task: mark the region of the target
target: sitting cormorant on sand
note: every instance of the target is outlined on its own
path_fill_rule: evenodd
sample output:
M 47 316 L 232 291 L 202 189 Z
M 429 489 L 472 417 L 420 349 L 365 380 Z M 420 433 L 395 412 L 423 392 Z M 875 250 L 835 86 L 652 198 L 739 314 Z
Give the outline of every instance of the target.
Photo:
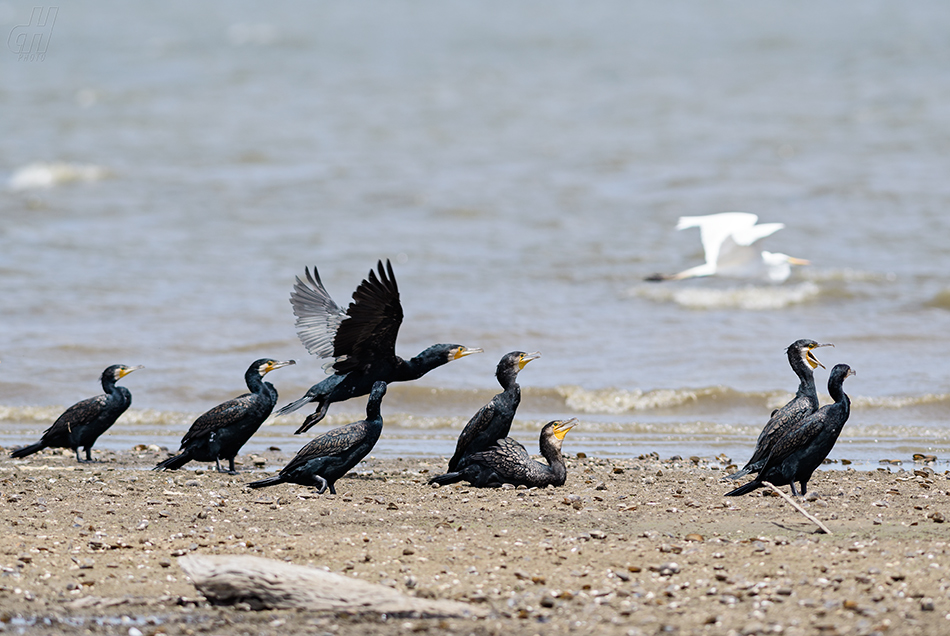
M 345 311 L 334 302 L 327 292 L 315 267 L 312 274 L 305 269 L 307 283 L 297 277 L 290 301 L 297 317 L 296 326 L 299 339 L 312 355 L 335 359 L 325 366 L 334 374 L 312 386 L 303 397 L 279 409 L 277 415 L 284 415 L 312 402 L 317 404 L 315 412 L 307 417 L 296 433 L 303 433 L 324 418 L 331 403 L 368 394 L 377 380 L 388 383 L 418 379 L 428 372 L 449 362 L 483 350 L 454 344 L 435 344 L 408 361 L 396 355 L 395 344 L 403 316 L 398 287 L 391 265 L 387 259 L 385 270 L 381 261 L 377 263 L 378 275 L 372 269 L 353 294 L 353 300 Z
M 346 474 L 370 452 L 380 437 L 383 425 L 380 409 L 382 399 L 387 389 L 386 383 L 377 380 L 373 387 L 367 402 L 365 419 L 329 431 L 315 438 L 302 448 L 292 460 L 275 476 L 247 484 L 254 489 L 284 483 L 294 483 L 318 488 L 318 494 L 322 494 L 329 488 L 331 494 L 336 494 L 335 482 Z
M 754 480 L 729 492 L 724 496 L 736 496 L 748 493 L 760 487 L 767 481 L 776 486 L 790 485 L 793 495 L 798 496 L 794 482 L 800 482 L 802 497 L 807 493 L 807 483 L 813 473 L 829 454 L 850 414 L 850 400 L 843 390 L 843 381 L 854 372 L 847 364 L 839 364 L 832 369 L 828 384 L 828 389 L 834 403 L 823 406 L 805 419 L 796 427 L 777 440 L 768 458 Z
M 251 392 L 220 404 L 197 418 L 183 438 L 178 455 L 169 458 L 158 464 L 154 470 L 171 470 L 180 468 L 192 460 L 209 462 L 214 461 L 218 472 L 224 472 L 220 464 L 221 458 L 229 461 L 229 473 L 236 474 L 235 458 L 240 450 L 272 412 L 279 395 L 272 384 L 263 380 L 263 376 L 276 369 L 295 364 L 293 360 L 281 362 L 268 358 L 257 360 L 250 365 L 245 374 L 245 381 Z
M 562 486 L 566 479 L 567 470 L 561 451 L 562 439 L 576 423 L 576 418 L 564 421 L 552 421 L 542 428 L 539 441 L 540 451 L 547 464 L 532 459 L 522 444 L 509 437 L 497 441 L 496 445 L 486 450 L 466 456 L 462 459 L 457 470 L 434 478 L 429 482 L 444 485 L 464 480 L 477 487 L 498 486 L 506 483 L 531 487 Z
M 463 429 L 457 441 L 456 450 L 448 465 L 448 473 L 455 472 L 458 468 L 463 457 L 488 449 L 498 441 L 508 436 L 512 422 L 521 399 L 520 385 L 516 381 L 518 373 L 532 360 L 541 356 L 539 352 L 527 353 L 516 351 L 503 355 L 496 368 L 496 378 L 504 391 L 495 396 L 473 416 Z M 433 477 L 429 483 L 434 483 L 438 477 Z
M 83 400 L 69 407 L 43 434 L 39 442 L 13 451 L 10 457 L 17 458 L 24 457 L 49 447 L 56 448 L 71 448 L 75 453 L 78 462 L 92 462 L 91 449 L 98 438 L 115 423 L 119 416 L 127 410 L 131 403 L 131 393 L 127 388 L 116 385 L 116 381 L 143 366 L 112 365 L 105 369 L 101 375 L 100 381 L 105 394 Z M 86 459 L 81 459 L 78 447 L 84 447 Z
M 799 424 L 804 418 L 813 413 L 820 407 L 814 380 L 813 370 L 819 366 L 825 368 L 815 356 L 813 352 L 814 347 L 835 346 L 831 344 L 819 344 L 813 340 L 801 339 L 791 344 L 787 349 L 787 356 L 790 365 L 800 380 L 797 392 L 793 399 L 779 409 L 773 412 L 769 420 L 759 435 L 753 455 L 743 468 L 725 477 L 732 479 L 737 479 L 747 474 L 758 472 L 765 463 L 776 441 Z

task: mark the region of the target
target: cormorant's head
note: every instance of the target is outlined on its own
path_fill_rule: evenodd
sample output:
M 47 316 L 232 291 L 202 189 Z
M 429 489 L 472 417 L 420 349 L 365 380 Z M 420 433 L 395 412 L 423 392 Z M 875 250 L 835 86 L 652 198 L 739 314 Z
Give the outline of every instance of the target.
M 825 369 L 823 364 L 814 356 L 813 349 L 816 348 L 835 345 L 830 343 L 820 344 L 812 340 L 806 339 L 802 339 L 795 342 L 788 347 L 787 351 L 790 360 L 794 357 L 800 357 L 812 370 L 820 366 Z
M 295 364 L 295 360 L 279 361 L 272 359 L 266 358 L 257 360 L 251 365 L 251 369 L 255 369 L 258 374 L 262 377 L 267 374 L 267 373 L 276 369 Z
M 483 348 L 468 348 L 464 346 L 455 344 L 448 344 L 444 345 L 437 345 L 445 348 L 446 355 L 449 362 L 469 355 L 483 352 Z
M 833 368 L 829 376 L 829 386 L 831 386 L 834 382 L 841 383 L 848 377 L 857 374 L 848 364 L 836 364 Z
M 559 420 L 553 421 L 547 424 L 542 428 L 541 435 L 542 439 L 547 438 L 556 448 L 560 449 L 563 440 L 566 435 L 577 423 L 577 418 L 572 418 L 568 420 Z
M 515 351 L 509 353 L 502 357 L 497 366 L 496 371 L 496 377 L 500 378 L 504 376 L 515 375 L 527 365 L 530 361 L 540 357 L 541 353 L 537 352 L 527 353 L 519 351 Z
M 110 379 L 114 381 L 117 381 L 127 375 L 138 369 L 145 368 L 141 365 L 135 366 L 131 366 L 119 364 L 120 365 L 113 365 L 105 369 L 102 375 L 102 380 Z

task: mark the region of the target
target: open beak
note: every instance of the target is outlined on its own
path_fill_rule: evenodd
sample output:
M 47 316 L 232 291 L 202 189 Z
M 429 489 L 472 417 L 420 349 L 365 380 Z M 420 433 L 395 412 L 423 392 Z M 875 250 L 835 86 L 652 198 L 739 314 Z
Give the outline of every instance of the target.
M 813 369 L 819 366 L 824 369 L 826 368 L 817 358 L 814 354 L 813 351 L 814 348 L 830 346 L 831 347 L 835 346 L 831 343 L 825 343 L 816 345 L 807 351 L 806 358 L 811 365 Z
M 577 418 L 572 418 L 569 420 L 559 421 L 555 423 L 554 430 L 554 434 L 557 439 L 563 440 L 566 435 L 577 423 Z
M 453 359 L 458 359 L 469 355 L 483 352 L 483 348 L 469 348 L 461 346 L 456 349 Z
M 542 356 L 541 355 L 540 352 L 533 352 L 531 353 L 526 353 L 521 355 L 519 362 L 519 370 L 523 369 L 529 362 Z

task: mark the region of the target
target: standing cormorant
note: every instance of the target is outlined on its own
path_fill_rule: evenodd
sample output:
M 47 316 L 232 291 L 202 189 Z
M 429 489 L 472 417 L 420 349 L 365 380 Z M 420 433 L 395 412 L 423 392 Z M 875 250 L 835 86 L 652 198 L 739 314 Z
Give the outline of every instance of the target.
M 829 454 L 850 414 L 850 400 L 843 390 L 843 381 L 855 372 L 846 364 L 839 364 L 832 368 L 828 383 L 828 390 L 834 402 L 822 407 L 802 421 L 797 427 L 789 431 L 776 442 L 768 458 L 754 480 L 729 492 L 724 496 L 738 496 L 762 487 L 762 482 L 769 482 L 776 486 L 790 485 L 793 495 L 798 496 L 794 482 L 800 482 L 802 497 L 807 493 L 807 483 L 813 473 Z
M 235 458 L 241 448 L 259 428 L 273 410 L 279 395 L 272 384 L 263 380 L 263 376 L 275 369 L 295 364 L 295 360 L 281 362 L 266 358 L 257 360 L 249 366 L 245 374 L 246 385 L 251 392 L 220 404 L 197 418 L 183 438 L 178 455 L 169 458 L 158 464 L 154 470 L 171 470 L 180 468 L 191 460 L 210 462 L 215 461 L 217 472 L 224 472 L 220 464 L 221 459 L 229 460 L 229 474 L 236 474 Z
M 12 452 L 11 457 L 18 458 L 30 455 L 48 447 L 59 448 L 71 448 L 75 453 L 78 462 L 92 462 L 91 448 L 99 437 L 112 426 L 121 414 L 127 410 L 131 403 L 131 393 L 127 388 L 116 385 L 116 381 L 143 366 L 112 365 L 105 369 L 101 375 L 100 381 L 105 394 L 83 400 L 71 406 L 44 432 L 40 441 Z M 78 447 L 84 447 L 86 459 L 81 459 Z
M 486 450 L 508 435 L 510 428 L 521 398 L 520 386 L 517 382 L 517 374 L 531 361 L 541 356 L 539 352 L 527 353 L 516 351 L 503 355 L 496 368 L 496 378 L 504 391 L 496 395 L 471 418 L 460 434 L 455 452 L 448 465 L 448 473 L 457 471 L 463 457 Z M 438 477 L 433 477 L 429 483 L 435 482 Z
M 290 301 L 295 312 L 298 337 L 311 354 L 324 358 L 334 358 L 325 367 L 332 375 L 309 389 L 303 397 L 279 409 L 277 415 L 284 415 L 312 402 L 317 404 L 315 412 L 307 417 L 295 434 L 303 433 L 324 418 L 331 403 L 368 394 L 376 382 L 411 381 L 446 363 L 483 350 L 454 344 L 435 344 L 408 361 L 396 355 L 395 344 L 403 316 L 397 283 L 391 265 L 387 259 L 385 270 L 381 261 L 377 263 L 378 275 L 372 269 L 353 294 L 353 300 L 345 311 L 334 302 L 327 292 L 315 267 L 312 274 L 306 269 L 307 283 L 297 277 Z
M 489 449 L 466 456 L 461 461 L 457 470 L 433 478 L 430 482 L 445 485 L 464 480 L 477 487 L 499 486 L 505 483 L 530 487 L 560 486 L 564 484 L 567 472 L 561 449 L 563 438 L 576 423 L 576 418 L 564 421 L 552 421 L 542 428 L 539 441 L 540 451 L 547 464 L 532 459 L 522 444 L 510 437 L 499 440 Z
M 373 386 L 366 405 L 366 418 L 329 431 L 315 438 L 302 448 L 292 460 L 275 476 L 247 484 L 254 489 L 289 482 L 318 488 L 318 494 L 322 494 L 329 488 L 331 494 L 336 494 L 335 482 L 346 474 L 370 452 L 380 437 L 383 425 L 380 407 L 387 388 L 386 382 L 376 381 Z
M 835 346 L 831 344 L 819 344 L 813 340 L 799 339 L 787 348 L 787 356 L 790 365 L 800 380 L 797 392 L 793 399 L 779 409 L 773 412 L 769 420 L 759 435 L 753 455 L 743 468 L 725 477 L 732 479 L 737 479 L 747 474 L 758 472 L 764 464 L 776 441 L 799 424 L 804 418 L 816 411 L 820 407 L 812 370 L 819 366 L 825 368 L 815 356 L 813 352 L 814 347 Z

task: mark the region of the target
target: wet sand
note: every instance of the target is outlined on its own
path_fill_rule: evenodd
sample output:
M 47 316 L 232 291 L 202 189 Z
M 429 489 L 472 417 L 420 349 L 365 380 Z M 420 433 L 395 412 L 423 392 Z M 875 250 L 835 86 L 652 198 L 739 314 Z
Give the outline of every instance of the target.
M 733 482 L 720 482 L 726 460 L 662 460 L 654 455 L 625 461 L 569 457 L 568 483 L 559 489 L 476 489 L 459 484 L 435 489 L 424 482 L 446 462 L 418 459 L 368 460 L 338 484 L 338 496 L 317 496 L 314 490 L 289 484 L 253 491 L 244 485 L 290 459 L 278 451 L 241 457 L 241 475 L 219 475 L 205 465 L 166 474 L 147 470 L 168 454 L 163 449 L 139 447 L 125 452 L 93 451 L 99 463 L 78 465 L 71 452 L 47 451 L 23 460 L 0 460 L 0 630 L 12 633 L 181 634 L 390 634 L 414 632 L 448 634 L 942 634 L 950 632 L 950 525 L 950 476 L 918 463 L 871 471 L 825 471 L 814 476 L 805 508 L 833 531 L 827 536 L 780 498 L 760 491 L 740 498 L 723 498 Z M 393 587 L 411 595 L 462 601 L 487 610 L 487 617 L 436 619 L 210 606 L 182 573 L 175 557 L 193 553 L 248 554 L 313 566 Z

